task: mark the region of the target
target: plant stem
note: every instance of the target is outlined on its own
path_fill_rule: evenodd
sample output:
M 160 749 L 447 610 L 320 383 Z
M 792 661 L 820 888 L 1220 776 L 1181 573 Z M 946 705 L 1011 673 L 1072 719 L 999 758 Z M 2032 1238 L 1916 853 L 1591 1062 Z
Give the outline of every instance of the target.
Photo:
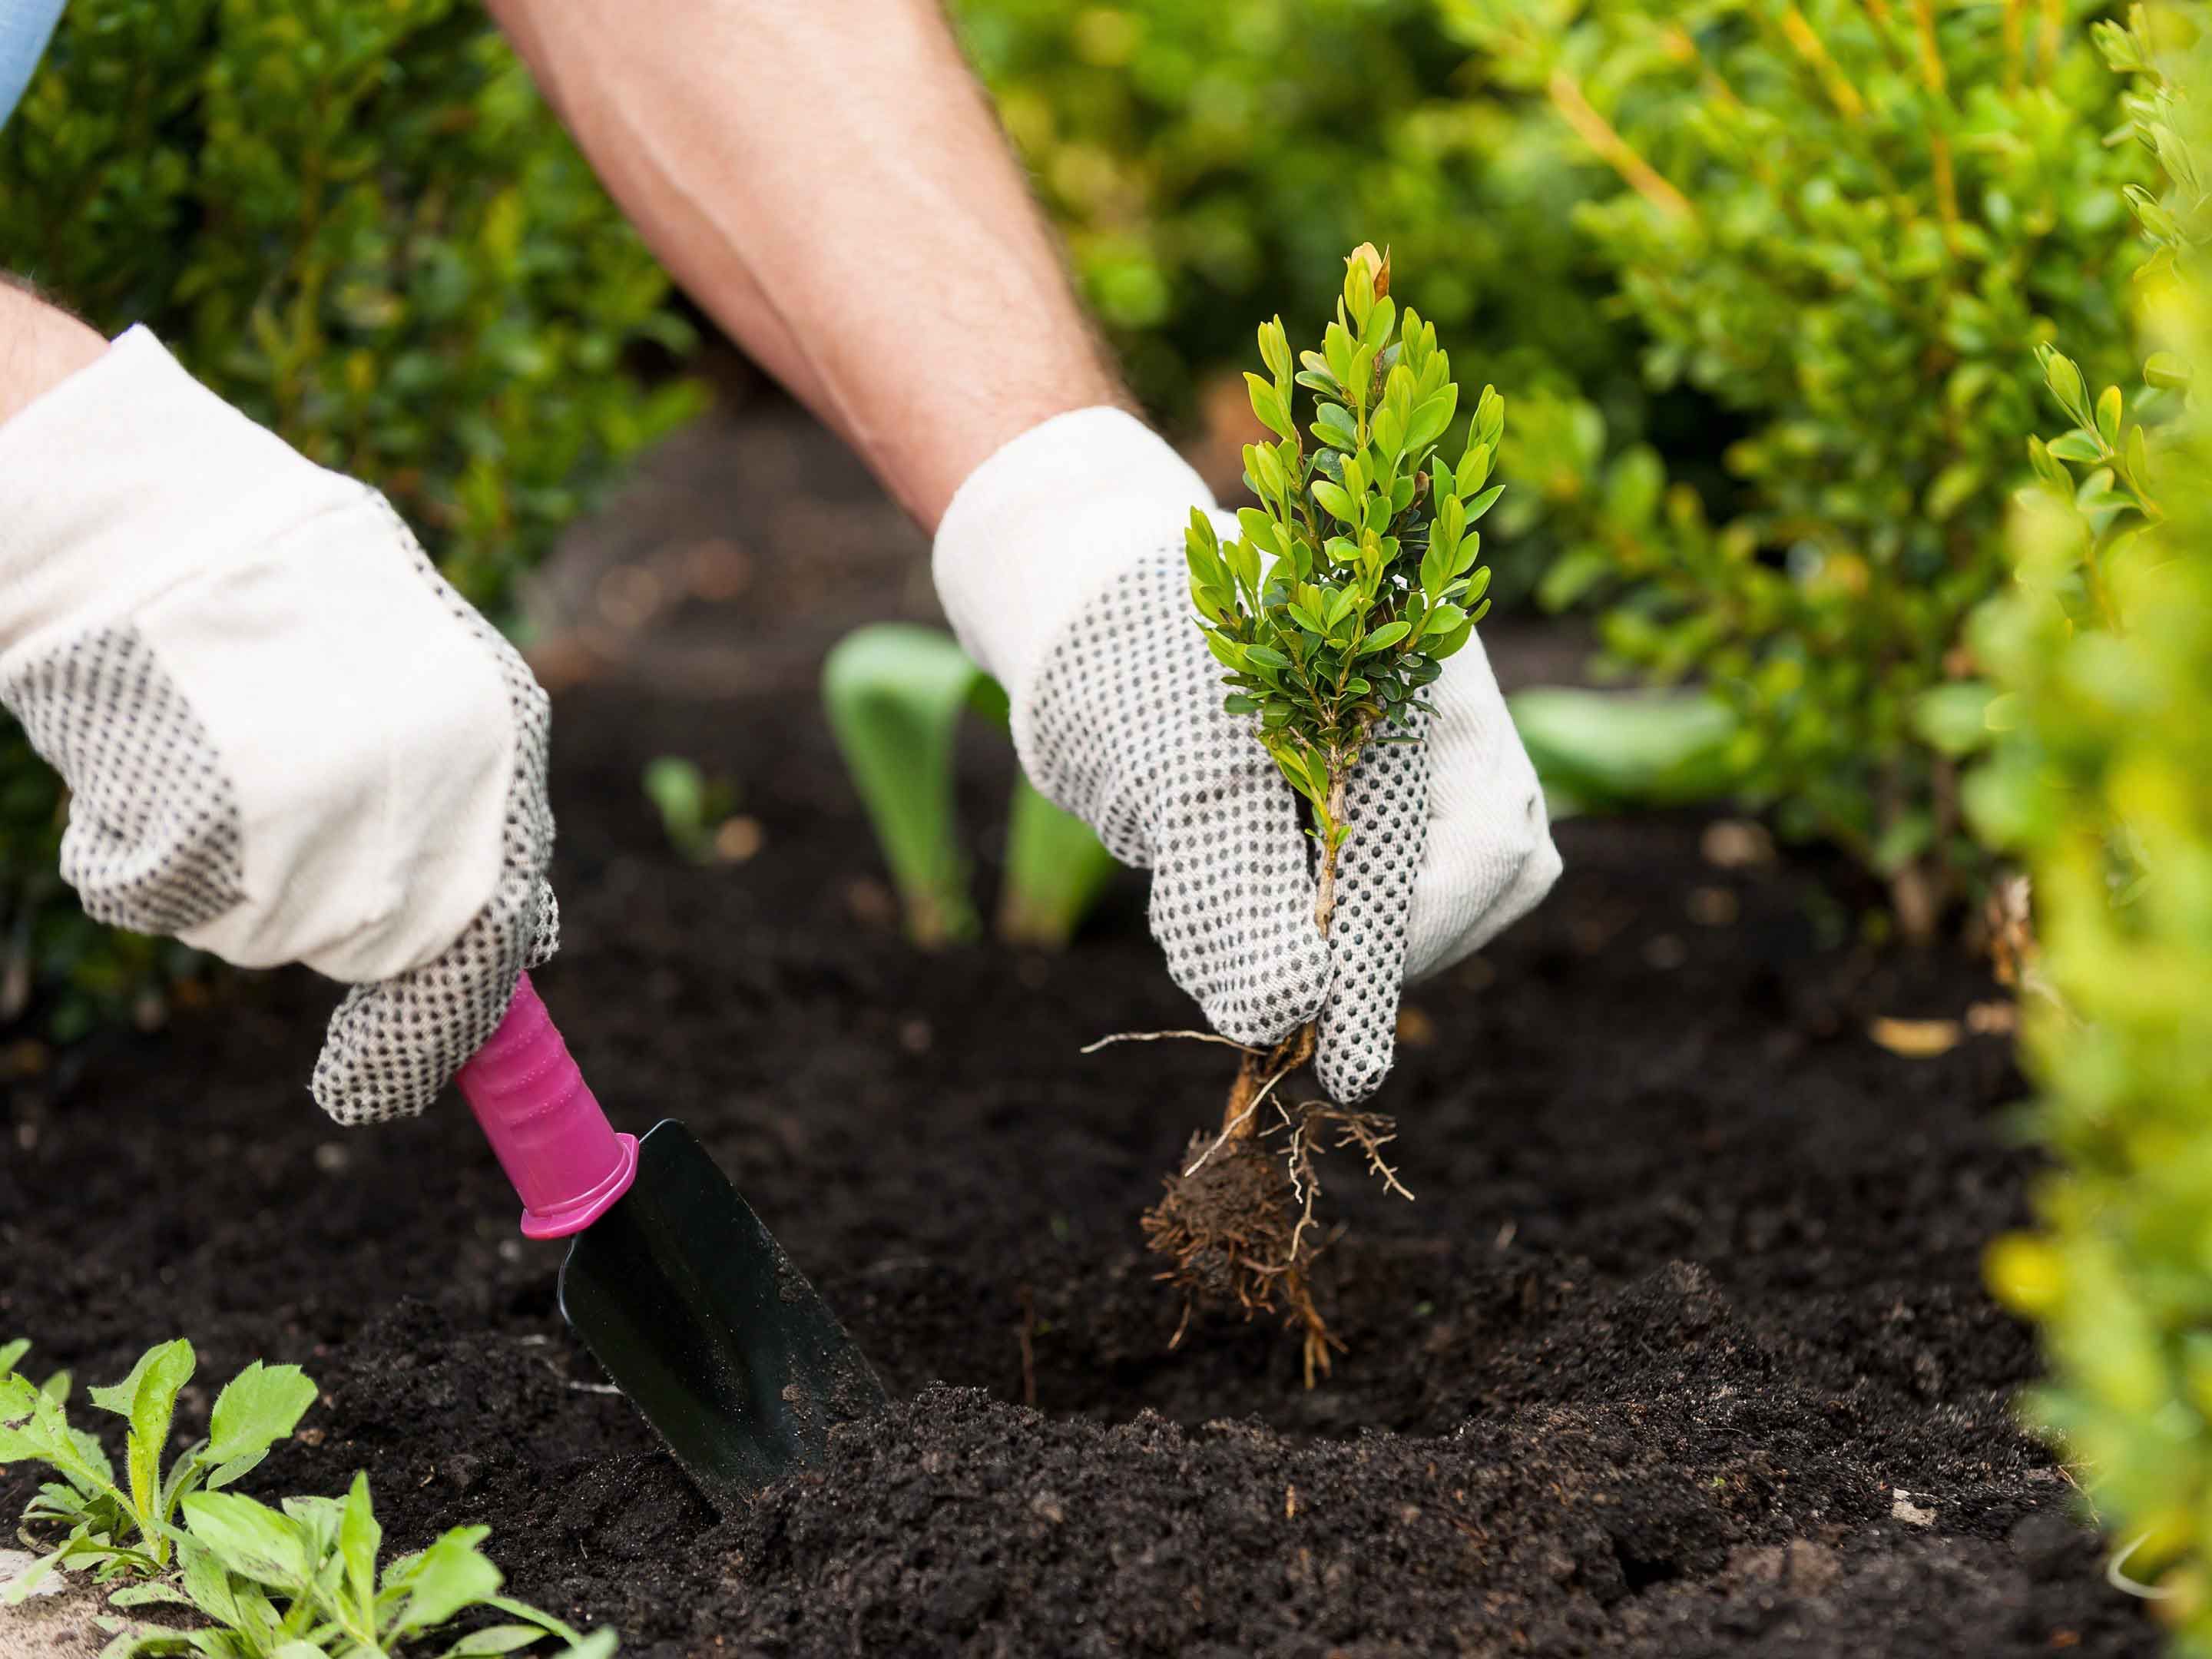
M 1323 830 L 1322 863 L 1316 893 L 1315 920 L 1325 939 L 1328 935 L 1336 900 L 1336 889 L 1340 842 L 1337 831 L 1343 820 L 1351 765 L 1333 757 L 1328 799 Z
M 1577 81 L 1565 68 L 1555 70 L 1547 84 L 1552 103 L 1579 137 L 1640 195 L 1675 219 L 1694 222 L 1698 216 L 1686 198 L 1645 161 L 1589 100 Z

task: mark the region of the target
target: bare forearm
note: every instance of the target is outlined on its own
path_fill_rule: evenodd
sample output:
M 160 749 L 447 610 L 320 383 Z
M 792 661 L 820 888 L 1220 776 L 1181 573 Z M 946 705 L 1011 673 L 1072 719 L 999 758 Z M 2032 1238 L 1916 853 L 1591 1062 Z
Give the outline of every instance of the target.
M 66 313 L 40 299 L 27 287 L 0 272 L 0 423 L 3 423 L 45 392 L 99 358 L 108 343 L 99 334 Z
M 496 15 L 608 185 L 676 277 L 771 371 L 843 433 L 925 527 L 933 527 L 953 489 L 1006 440 L 1063 410 L 1123 398 L 1067 284 L 1055 245 L 934 0 L 489 0 Z

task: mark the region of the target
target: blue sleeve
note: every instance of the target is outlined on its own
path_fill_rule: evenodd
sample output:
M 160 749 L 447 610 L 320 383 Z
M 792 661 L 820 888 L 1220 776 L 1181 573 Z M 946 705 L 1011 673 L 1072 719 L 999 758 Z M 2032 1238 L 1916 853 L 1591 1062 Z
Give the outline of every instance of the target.
M 0 125 L 3 125 L 23 93 L 46 48 L 66 0 L 0 0 Z

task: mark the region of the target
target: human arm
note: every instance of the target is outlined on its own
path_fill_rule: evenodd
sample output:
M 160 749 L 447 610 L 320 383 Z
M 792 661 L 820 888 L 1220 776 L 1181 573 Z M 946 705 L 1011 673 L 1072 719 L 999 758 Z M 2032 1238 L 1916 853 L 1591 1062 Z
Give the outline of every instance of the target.
M 1401 979 L 1455 961 L 1536 902 L 1559 870 L 1539 790 L 1479 646 L 1462 653 L 1434 693 L 1437 717 L 1422 744 L 1381 749 L 1360 770 L 1360 821 L 1397 825 L 1348 850 L 1342 923 L 1324 946 L 1312 927 L 1312 879 L 1294 800 L 1240 721 L 1222 713 L 1218 672 L 1188 617 L 1181 548 L 1190 508 L 1215 507 L 1205 483 L 1133 416 L 1071 291 L 1060 254 L 935 0 L 489 0 L 607 185 L 676 276 L 755 357 L 848 439 L 919 523 L 935 532 L 938 591 L 963 646 L 1009 690 L 1017 745 L 1033 782 L 1091 823 L 1119 858 L 1154 870 L 1151 917 L 1173 974 L 1227 1036 L 1262 1042 L 1318 1018 L 1322 1082 L 1342 1099 L 1367 1093 L 1387 1069 Z

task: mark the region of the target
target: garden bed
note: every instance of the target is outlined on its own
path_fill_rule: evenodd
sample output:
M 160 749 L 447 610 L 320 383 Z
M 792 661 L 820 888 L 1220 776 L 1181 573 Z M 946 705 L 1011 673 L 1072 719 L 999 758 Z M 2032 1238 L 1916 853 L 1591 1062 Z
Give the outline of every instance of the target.
M 333 1492 L 366 1467 L 394 1547 L 483 1520 L 516 1592 L 580 1623 L 614 1623 L 634 1654 L 1064 1653 L 2149 1654 L 2155 1627 L 2105 1583 L 2099 1546 L 2068 1523 L 2070 1484 L 2008 1414 L 2033 1348 L 1978 1288 L 1982 1244 L 2021 1219 L 2033 1160 L 2005 1134 L 2021 1087 L 2000 1036 L 1908 1060 L 1869 1040 L 1875 1017 L 1959 1017 L 1992 990 L 1967 962 L 1821 945 L 1802 865 L 1735 861 L 1700 819 L 1566 824 L 1559 893 L 1481 959 L 1413 994 L 1390 1107 L 1413 1206 L 1373 1193 L 1346 1162 L 1334 1188 L 1347 1231 L 1322 1259 L 1318 1284 L 1350 1350 L 1323 1389 L 1300 1389 L 1297 1346 L 1273 1327 L 1202 1318 L 1170 1353 L 1178 1310 L 1142 1251 L 1135 1219 L 1190 1130 L 1219 1109 L 1220 1057 L 1168 1044 L 1077 1054 L 1101 1033 L 1190 1022 L 1143 933 L 1140 883 L 1126 880 L 1071 957 L 909 953 L 813 702 L 812 663 L 844 621 L 913 606 L 914 543 L 804 435 L 768 414 L 683 439 L 657 488 L 756 490 L 745 523 L 793 525 L 740 551 L 752 594 L 661 616 L 660 640 L 560 694 L 555 781 L 566 951 L 541 988 L 616 1118 L 686 1120 L 847 1319 L 899 1403 L 843 1438 L 829 1466 L 718 1522 L 568 1336 L 552 1305 L 557 1253 L 515 1235 L 514 1200 L 458 1101 L 417 1123 L 344 1133 L 316 1115 L 302 1088 L 328 994 L 302 975 L 247 984 L 158 1043 L 116 1042 L 52 1063 L 13 1053 L 0 1182 L 0 1330 L 102 1382 L 160 1337 L 189 1334 L 216 1380 L 256 1356 L 307 1365 L 325 1400 L 248 1486 Z M 696 868 L 670 851 L 636 784 L 656 753 L 681 753 L 733 780 L 759 846 L 743 864 Z M 617 563 L 636 539 L 679 536 L 685 509 L 647 498 L 598 532 Z M 799 630 L 756 651 L 769 587 L 817 595 Z M 979 811 L 1002 799 L 1006 759 L 979 735 L 968 766 Z M 0 1480 L 11 1514 L 31 1480 Z

